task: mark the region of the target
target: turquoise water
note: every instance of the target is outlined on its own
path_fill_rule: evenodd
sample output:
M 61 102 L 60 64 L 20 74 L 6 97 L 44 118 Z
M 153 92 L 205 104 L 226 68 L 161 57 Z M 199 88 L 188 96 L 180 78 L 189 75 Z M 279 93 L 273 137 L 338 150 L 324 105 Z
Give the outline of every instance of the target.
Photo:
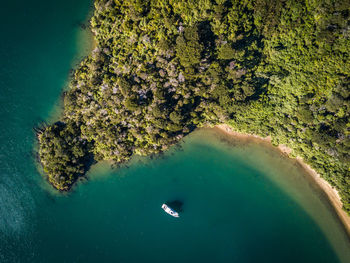
M 135 159 L 126 167 L 111 171 L 103 164 L 95 166 L 89 173 L 90 180 L 80 184 L 71 194 L 63 195 L 54 192 L 43 181 L 35 166 L 33 150 L 35 139 L 32 127 L 44 120 L 52 118 L 59 102 L 60 93 L 66 84 L 70 68 L 86 51 L 87 47 L 77 49 L 83 33 L 78 24 L 86 19 L 91 2 L 86 0 L 30 1 L 3 2 L 0 11 L 0 114 L 2 122 L 0 128 L 0 262 L 342 262 L 350 262 L 349 243 L 339 222 L 320 191 L 309 182 L 300 167 L 264 144 L 232 141 L 212 130 L 201 130 L 188 137 L 177 147 L 156 159 Z M 160 207 L 163 202 L 173 200 L 183 201 L 183 210 L 177 220 L 164 213 Z
M 89 11 L 91 0 L 53 1 L 34 0 L 30 1 L 18 0 L 1 1 L 0 14 L 0 118 L 1 122 L 0 127 L 0 262 L 32 262 L 28 260 L 34 252 L 34 247 L 37 241 L 33 239 L 42 210 L 46 210 L 41 206 L 48 194 L 40 186 L 41 181 L 33 161 L 33 155 L 32 151 L 35 138 L 32 128 L 39 123 L 49 118 L 58 102 L 60 94 L 65 85 L 72 65 L 83 53 L 77 46 L 78 36 L 82 34 L 78 23 L 84 22 Z

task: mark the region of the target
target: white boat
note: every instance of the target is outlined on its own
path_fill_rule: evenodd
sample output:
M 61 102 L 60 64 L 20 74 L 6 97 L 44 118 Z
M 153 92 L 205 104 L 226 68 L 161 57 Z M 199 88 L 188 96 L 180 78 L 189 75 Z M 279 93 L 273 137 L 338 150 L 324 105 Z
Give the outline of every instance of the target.
M 174 211 L 173 209 L 169 207 L 165 204 L 163 204 L 162 207 L 163 210 L 167 213 L 174 217 L 179 217 L 179 216 L 178 212 Z

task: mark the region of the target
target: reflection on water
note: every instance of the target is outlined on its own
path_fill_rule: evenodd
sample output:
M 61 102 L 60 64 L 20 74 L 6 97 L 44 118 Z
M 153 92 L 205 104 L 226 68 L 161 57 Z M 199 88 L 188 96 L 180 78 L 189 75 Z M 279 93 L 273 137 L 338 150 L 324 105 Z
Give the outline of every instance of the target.
M 2 1 L 0 11 L 0 118 L 1 122 L 0 127 L 0 263 L 27 262 L 33 262 L 32 257 L 39 241 L 34 237 L 37 230 L 38 219 L 45 217 L 45 208 L 54 206 L 56 202 L 47 201 L 55 199 L 51 194 L 43 193 L 42 180 L 34 166 L 33 145 L 36 139 L 32 128 L 49 119 L 50 113 L 54 107 L 67 80 L 72 59 L 75 54 L 79 53 L 75 43 L 79 28 L 74 23 L 78 21 L 85 21 L 91 0 L 68 0 L 52 1 L 36 0 L 30 1 L 17 0 L 13 1 Z
M 76 22 L 85 20 L 91 0 L 53 1 L 34 0 L 30 1 L 5 1 L 0 10 L 0 20 L 2 40 L 0 44 L 0 115 L 2 122 L 0 129 L 0 262 L 144 262 L 260 262 L 333 262 L 337 262 L 336 253 L 343 263 L 350 262 L 349 247 L 339 223 L 325 204 L 307 183 L 298 168 L 274 151 L 258 143 L 241 142 L 228 139 L 220 142 L 216 133 L 205 130 L 196 132 L 169 151 L 154 158 L 141 158 L 117 169 L 111 170 L 102 165 L 93 167 L 89 174 L 90 182 L 79 184 L 72 193 L 64 195 L 53 193 L 45 188 L 29 156 L 34 142 L 33 126 L 38 124 L 39 120 L 47 120 L 67 80 L 72 58 L 77 52 L 75 36 L 79 31 Z M 176 221 L 162 215 L 160 206 L 165 200 L 174 209 L 187 215 Z
M 15 236 L 21 233 L 24 229 L 28 222 L 27 222 L 30 218 L 29 216 L 35 208 L 35 204 L 30 192 L 26 187 L 22 185 L 20 177 L 24 175 L 14 174 L 10 176 L 7 174 L 1 174 L 0 193 L 0 232 L 9 236 Z

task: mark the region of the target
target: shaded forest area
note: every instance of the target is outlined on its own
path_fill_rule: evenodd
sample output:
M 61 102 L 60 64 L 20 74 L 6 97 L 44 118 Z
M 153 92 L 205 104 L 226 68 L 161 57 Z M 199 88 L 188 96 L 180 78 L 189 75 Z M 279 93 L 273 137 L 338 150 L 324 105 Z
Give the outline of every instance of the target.
M 274 145 L 285 144 L 292 148 L 294 156 L 300 156 L 324 178 L 338 189 L 346 211 L 350 213 L 350 85 L 350 3 L 345 0 L 294 1 L 290 0 L 126 0 L 96 0 L 94 14 L 90 21 L 97 45 L 92 54 L 83 60 L 72 76 L 69 91 L 64 94 L 64 113 L 59 122 L 38 131 L 40 161 L 51 184 L 60 191 L 69 190 L 79 177 L 84 175 L 92 161 L 108 160 L 117 164 L 127 161 L 133 154 L 146 155 L 158 153 L 165 150 L 198 127 L 227 123 L 238 131 L 273 137 Z

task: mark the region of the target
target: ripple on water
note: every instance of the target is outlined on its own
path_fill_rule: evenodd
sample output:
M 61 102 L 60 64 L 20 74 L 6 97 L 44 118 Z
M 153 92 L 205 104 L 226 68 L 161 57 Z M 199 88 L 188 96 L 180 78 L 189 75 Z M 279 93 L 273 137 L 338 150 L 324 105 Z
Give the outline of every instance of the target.
M 34 200 L 31 193 L 28 189 L 20 179 L 21 175 L 19 173 L 15 173 L 10 176 L 9 174 L 2 174 L 0 178 L 0 232 L 8 236 L 16 236 L 20 235 L 27 226 L 27 223 L 35 207 Z

